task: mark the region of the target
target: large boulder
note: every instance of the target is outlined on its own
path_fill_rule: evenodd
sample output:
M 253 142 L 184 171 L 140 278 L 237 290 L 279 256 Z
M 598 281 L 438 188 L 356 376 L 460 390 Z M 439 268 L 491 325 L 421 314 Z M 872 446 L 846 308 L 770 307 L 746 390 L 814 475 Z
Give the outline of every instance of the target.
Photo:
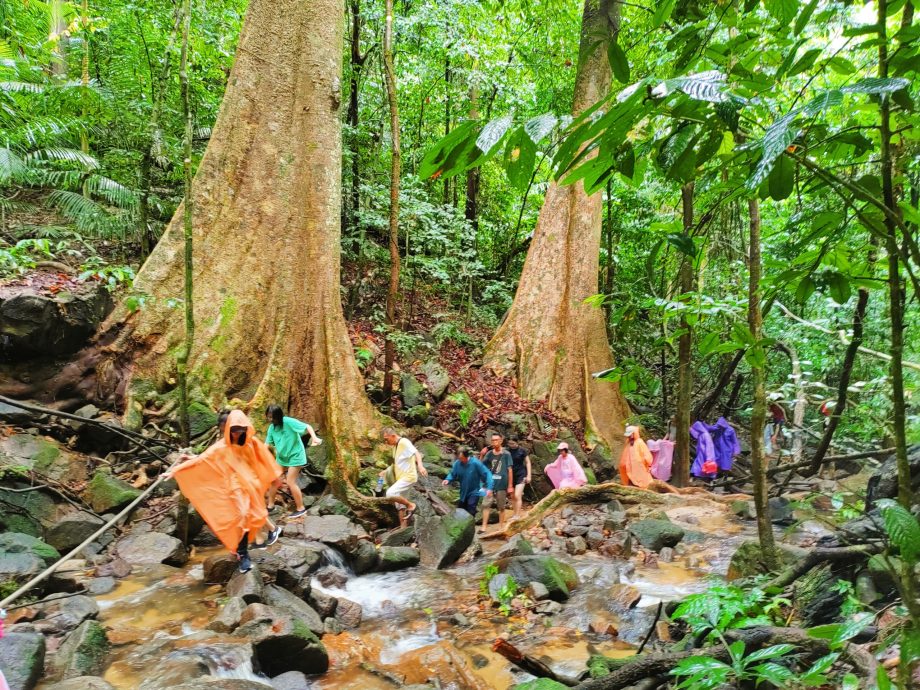
M 728 580 L 750 577 L 771 572 L 766 564 L 759 542 L 755 541 L 748 541 L 741 544 L 732 556 L 728 569 L 727 576 Z M 791 564 L 806 554 L 803 550 L 777 543 L 777 553 L 781 568 Z
M 39 356 L 62 355 L 76 352 L 94 332 L 113 306 L 109 292 L 101 284 L 79 293 L 63 290 L 52 296 L 39 293 L 32 289 L 4 289 L 0 295 L 0 339 L 4 355 L 17 360 L 28 360 Z
M 39 612 L 39 617 L 33 624 L 36 629 L 46 634 L 58 634 L 74 630 L 87 620 L 96 617 L 99 612 L 99 608 L 94 598 L 82 595 L 61 597 L 53 594 L 50 598 L 36 603 L 32 607 Z
M 556 601 L 564 601 L 570 596 L 571 590 L 579 584 L 578 576 L 573 567 L 550 556 L 542 555 L 516 556 L 500 559 L 494 563 L 500 572 L 509 575 L 521 588 L 532 582 L 539 582 L 547 588 L 550 598 Z
M 879 499 L 888 498 L 896 498 L 898 494 L 898 474 L 896 457 L 892 454 L 884 462 L 870 477 L 867 484 L 866 503 L 867 511 L 871 510 Z M 911 484 L 914 492 L 920 491 L 920 444 L 911 446 L 908 450 L 908 461 L 910 468 Z
M 457 509 L 444 516 L 416 517 L 416 534 L 420 553 L 421 563 L 429 567 L 444 568 L 454 563 L 471 544 L 475 535 L 475 519 L 462 509 Z
M 105 658 L 109 648 L 109 643 L 103 626 L 94 620 L 86 620 L 66 637 L 64 641 L 52 658 L 50 665 L 50 676 L 56 679 L 64 680 L 82 676 L 93 676 L 101 674 L 104 669 Z
M 345 629 L 357 629 L 361 622 L 363 614 L 363 610 L 360 604 L 344 598 L 338 598 L 335 612 L 335 616 Z
M 47 542 L 58 550 L 66 552 L 79 545 L 106 523 L 100 518 L 84 511 L 76 511 L 65 516 L 53 524 L 47 531 L 45 538 Z
M 84 498 L 95 512 L 100 514 L 121 509 L 129 504 L 141 494 L 140 490 L 136 489 L 126 482 L 100 469 L 95 472 L 84 493 Z
M 37 474 L 62 483 L 78 483 L 86 481 L 88 477 L 86 458 L 66 450 L 53 440 L 39 436 L 22 433 L 0 438 L 0 465 L 23 468 L 33 471 Z
M 18 533 L 5 533 L 0 536 L 0 583 L 12 582 L 18 584 L 23 584 L 60 558 L 60 554 L 52 547 L 41 540 L 29 535 Z
M 665 547 L 674 547 L 683 539 L 686 534 L 685 530 L 667 520 L 650 518 L 630 523 L 629 530 L 641 545 L 654 551 L 659 551 Z
M 152 565 L 162 563 L 175 566 L 181 566 L 188 561 L 188 551 L 179 539 L 159 532 L 149 532 L 137 534 L 131 534 L 121 539 L 116 545 L 116 551 L 119 557 L 132 566 L 137 565 Z
M 332 514 L 330 515 L 307 515 L 300 521 L 292 523 L 285 531 L 293 536 L 301 536 L 308 541 L 320 542 L 334 547 L 348 555 L 356 549 L 359 540 L 367 536 L 365 530 L 361 527 L 352 523 L 348 517 L 343 515 Z
M 306 602 L 287 591 L 275 585 L 268 585 L 264 588 L 263 601 L 270 606 L 281 610 L 301 621 L 317 636 L 322 636 L 324 628 L 322 620 L 317 612 Z
M 54 523 L 61 511 L 50 494 L 41 490 L 20 491 L 31 487 L 27 482 L 4 480 L 4 486 L 0 487 L 0 533 L 16 532 L 42 538 L 45 529 Z M 0 464 L 3 464 L 3 456 L 0 452 Z
M 400 392 L 403 404 L 403 408 L 407 409 L 424 404 L 425 400 L 425 390 L 423 385 L 412 375 L 408 373 L 402 373 L 400 377 Z
M 11 690 L 32 690 L 36 685 L 43 672 L 46 646 L 44 636 L 36 632 L 21 632 L 13 631 L 0 638 L 0 667 Z
M 328 654 L 322 643 L 305 622 L 287 612 L 273 607 L 255 604 L 248 608 L 258 607 L 251 616 L 244 615 L 244 623 L 235 631 L 234 635 L 250 641 L 260 668 L 267 675 L 272 677 L 291 671 L 299 671 L 308 675 L 324 673 L 328 670 L 329 664 Z
M 377 563 L 376 570 L 380 572 L 388 572 L 413 567 L 418 565 L 420 561 L 420 553 L 418 549 L 402 546 L 381 546 L 378 552 L 379 557 Z
M 244 600 L 248 604 L 259 603 L 263 601 L 264 595 L 264 587 L 262 577 L 258 567 L 254 567 L 243 574 L 237 570 L 231 577 L 225 588 L 227 596 L 232 597 L 238 597 Z
M 450 381 L 450 376 L 448 371 L 436 360 L 430 360 L 421 366 L 421 373 L 425 376 L 428 390 L 432 397 L 436 400 L 442 399 L 446 392 Z
M 209 623 L 207 629 L 220 633 L 229 633 L 236 629 L 240 623 L 243 613 L 248 605 L 242 598 L 236 597 L 230 597 L 222 607 L 218 616 Z
M 303 673 L 295 671 L 290 671 L 270 679 L 273 690 L 310 690 L 312 685 Z
M 357 545 L 349 560 L 352 568 L 355 573 L 359 575 L 372 571 L 377 566 L 378 560 L 378 550 L 372 543 L 366 540 L 360 540 Z

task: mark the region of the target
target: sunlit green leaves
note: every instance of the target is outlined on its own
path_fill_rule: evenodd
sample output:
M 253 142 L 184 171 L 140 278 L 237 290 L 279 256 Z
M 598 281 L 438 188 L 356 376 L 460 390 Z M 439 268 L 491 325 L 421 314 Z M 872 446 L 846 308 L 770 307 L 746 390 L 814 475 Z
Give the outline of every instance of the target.
M 608 60 L 614 77 L 620 82 L 624 84 L 630 82 L 630 69 L 628 59 L 626 53 L 617 41 L 610 41 L 608 45 Z
M 798 0 L 764 0 L 764 5 L 769 13 L 782 25 L 787 25 L 792 22 L 799 10 L 799 4 Z
M 882 515 L 887 533 L 893 545 L 900 550 L 902 557 L 913 562 L 920 560 L 920 522 L 907 510 L 897 502 L 887 499 L 878 501 L 878 507 Z

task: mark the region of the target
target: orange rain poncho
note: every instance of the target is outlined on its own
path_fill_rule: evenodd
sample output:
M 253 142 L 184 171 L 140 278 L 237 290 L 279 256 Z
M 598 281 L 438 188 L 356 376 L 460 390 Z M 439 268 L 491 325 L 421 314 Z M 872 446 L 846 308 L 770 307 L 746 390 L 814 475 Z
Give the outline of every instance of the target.
M 628 437 L 620 458 L 620 471 L 621 481 L 624 486 L 632 484 L 640 488 L 647 488 L 653 479 L 650 470 L 653 460 L 652 455 L 646 444 L 641 438 L 637 427 L 630 427 Z
M 246 531 L 251 544 L 269 518 L 263 496 L 282 471 L 265 444 L 256 438 L 253 424 L 242 411 L 234 410 L 229 414 L 224 431 L 224 436 L 200 455 L 181 464 L 174 469 L 174 476 L 181 490 L 226 548 L 235 553 Z M 243 446 L 231 444 L 230 433 L 232 427 L 246 427 L 246 438 Z

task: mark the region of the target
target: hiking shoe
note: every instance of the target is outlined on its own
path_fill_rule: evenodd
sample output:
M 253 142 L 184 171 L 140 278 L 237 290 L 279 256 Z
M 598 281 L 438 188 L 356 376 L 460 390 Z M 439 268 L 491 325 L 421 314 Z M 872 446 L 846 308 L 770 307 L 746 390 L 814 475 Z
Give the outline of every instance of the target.
M 252 563 L 250 558 L 248 554 L 242 554 L 239 558 L 239 564 L 238 569 L 240 573 L 245 573 L 249 572 L 252 568 Z
M 281 507 L 277 505 L 275 505 L 268 509 L 268 513 L 271 514 L 276 514 L 280 512 L 281 511 Z
M 302 517 L 307 514 L 307 508 L 302 508 L 304 509 L 294 511 L 288 515 L 288 518 L 291 519 Z
M 283 528 L 279 525 L 274 530 L 269 532 L 266 539 L 265 546 L 270 546 L 276 543 L 280 536 Z

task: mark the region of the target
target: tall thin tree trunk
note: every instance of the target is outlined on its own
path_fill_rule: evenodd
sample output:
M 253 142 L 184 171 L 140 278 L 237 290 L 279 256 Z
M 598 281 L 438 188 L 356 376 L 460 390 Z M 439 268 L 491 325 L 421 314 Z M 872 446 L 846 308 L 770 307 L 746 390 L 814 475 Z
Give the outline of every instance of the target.
M 185 331 L 184 338 L 177 357 L 177 369 L 180 401 L 179 410 L 179 419 L 182 441 L 186 447 L 190 445 L 189 400 L 187 368 L 194 340 L 195 321 L 194 317 L 193 284 L 194 269 L 193 260 L 193 223 L 194 203 L 192 195 L 193 176 L 192 171 L 192 156 L 193 122 L 190 99 L 189 68 L 189 38 L 191 19 L 191 0 L 183 0 L 182 11 L 182 39 L 179 75 L 185 125 L 183 147 L 184 195 L 183 204 L 183 238 L 184 298 L 183 302 Z
M 613 368 L 613 359 L 606 336 L 603 309 L 585 304 L 586 299 L 597 292 L 602 218 L 602 199 L 600 194 L 587 195 L 581 182 L 569 186 L 549 185 L 512 307 L 484 353 L 484 365 L 499 373 L 512 375 L 523 398 L 545 400 L 554 413 L 575 423 L 584 420 L 587 443 L 605 445 L 615 456 L 622 446 L 623 419 L 630 413 L 616 383 L 593 379 L 592 373 Z M 579 61 L 574 92 L 573 113 L 578 114 L 608 95 L 611 76 L 606 44 L 618 34 L 620 3 L 615 0 L 586 0 L 584 4 Z
M 52 74 L 56 77 L 66 79 L 68 71 L 67 56 L 68 40 L 64 33 L 67 28 L 67 22 L 64 13 L 65 0 L 52 0 L 50 17 L 51 23 L 51 31 L 57 38 L 51 57 L 50 65 Z
M 674 476 L 673 480 L 676 486 L 681 487 L 689 485 L 690 455 L 690 427 L 691 401 L 693 378 L 691 363 L 693 335 L 691 325 L 687 317 L 685 308 L 681 313 L 680 325 L 681 333 L 678 343 L 678 386 L 676 404 L 676 446 Z M 691 181 L 681 188 L 682 214 L 682 223 L 685 235 L 689 235 L 694 223 L 694 210 L 693 206 L 694 185 Z M 680 299 L 684 300 L 686 295 L 694 291 L 694 277 L 693 258 L 682 254 L 679 272 Z
M 609 179 L 606 186 L 606 221 L 604 229 L 605 261 L 604 281 L 601 290 L 606 297 L 605 304 L 605 322 L 608 340 L 613 340 L 613 326 L 611 322 L 611 316 L 613 305 L 608 298 L 613 290 L 615 270 L 615 265 L 613 259 L 614 227 L 612 208 L 612 183 Z
M 83 125 L 80 136 L 82 153 L 89 155 L 88 126 L 88 120 L 90 69 L 89 13 L 88 0 L 83 0 L 81 12 L 81 26 L 83 46 L 81 68 L 81 114 Z M 88 180 L 89 169 L 86 169 L 82 189 L 84 197 L 90 198 L 90 192 Z
M 768 489 L 763 437 L 766 415 L 765 370 L 763 365 L 751 363 L 751 374 L 754 398 L 751 422 L 751 470 L 759 540 L 764 563 L 771 569 L 775 569 L 778 565 L 774 536 L 768 502 Z M 749 220 L 749 254 L 748 325 L 756 347 L 761 347 L 763 317 L 760 300 L 761 290 L 761 220 L 758 198 L 752 198 L 748 200 Z
M 452 75 L 450 59 L 450 54 L 445 55 L 445 69 L 444 73 L 445 81 L 445 112 L 444 135 L 447 136 L 451 130 L 452 107 L 451 96 L 451 81 Z M 451 200 L 451 179 L 445 179 L 443 183 L 443 202 L 446 206 Z
M 398 243 L 398 228 L 400 176 L 401 160 L 399 122 L 395 72 L 393 56 L 393 0 L 386 0 L 386 13 L 383 48 L 385 80 L 389 111 L 392 143 L 390 193 L 389 229 L 390 276 L 386 304 L 387 329 L 393 330 L 397 328 L 396 310 L 399 288 L 400 266 L 400 257 Z M 395 344 L 389 332 L 385 344 L 385 370 L 383 388 L 384 399 L 388 402 L 393 392 L 393 369 L 395 361 Z
M 350 49 L 351 70 L 348 111 L 345 117 L 350 129 L 349 136 L 349 142 L 351 150 L 351 181 L 349 212 L 349 224 L 351 232 L 355 232 L 359 225 L 358 215 L 360 210 L 360 138 L 358 134 L 359 120 L 359 98 L 360 80 L 367 55 L 362 54 L 360 49 L 361 19 L 360 0 L 350 0 L 351 24 Z
M 466 220 L 472 225 L 474 238 L 478 229 L 478 202 L 481 173 L 478 165 L 467 172 L 466 181 L 466 191 L 464 215 Z M 477 77 L 474 73 L 474 80 L 470 88 L 470 120 L 479 120 L 479 89 Z M 474 60 L 473 70 L 475 74 L 478 66 L 478 60 Z

